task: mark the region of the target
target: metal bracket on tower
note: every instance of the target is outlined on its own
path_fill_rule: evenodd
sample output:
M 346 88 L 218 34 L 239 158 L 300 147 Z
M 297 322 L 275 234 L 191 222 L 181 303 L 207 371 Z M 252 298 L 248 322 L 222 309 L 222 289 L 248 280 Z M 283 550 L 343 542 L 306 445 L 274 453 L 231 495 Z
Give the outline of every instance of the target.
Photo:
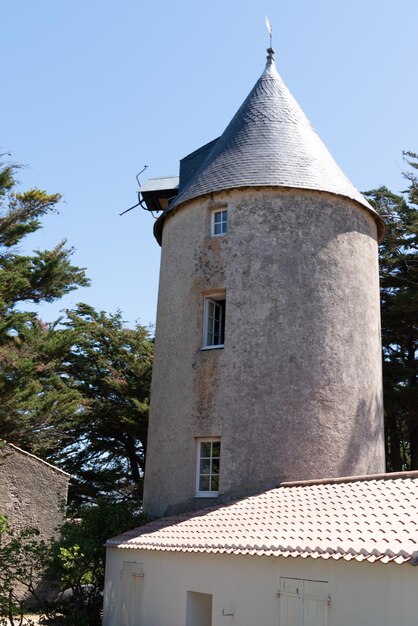
M 121 216 L 130 211 L 140 205 L 142 209 L 147 210 L 147 208 L 143 205 L 143 201 L 140 197 L 141 192 L 140 188 L 137 193 L 138 195 L 138 200 L 137 204 L 136 204 L 131 207 L 120 213 L 118 214 Z M 144 165 L 143 169 L 136 175 L 136 177 L 138 184 L 139 188 L 141 187 L 141 183 L 140 182 L 139 177 L 148 167 L 148 165 Z

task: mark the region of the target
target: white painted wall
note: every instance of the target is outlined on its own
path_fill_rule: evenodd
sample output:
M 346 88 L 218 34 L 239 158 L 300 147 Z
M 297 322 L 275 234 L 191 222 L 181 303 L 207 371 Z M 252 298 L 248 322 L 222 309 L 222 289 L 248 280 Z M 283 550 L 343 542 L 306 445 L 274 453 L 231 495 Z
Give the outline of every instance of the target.
M 281 599 L 278 593 L 282 585 L 281 578 L 293 578 L 309 581 L 327 582 L 320 593 L 329 592 L 330 600 L 327 613 L 328 626 L 416 626 L 418 622 L 418 566 L 400 565 L 325 559 L 244 556 L 213 554 L 194 554 L 128 549 L 108 549 L 106 572 L 104 619 L 103 626 L 177 626 L 186 626 L 187 592 L 191 591 L 213 595 L 212 626 L 297 626 L 297 619 L 293 624 L 280 623 Z M 144 576 L 136 581 L 134 599 L 129 605 L 133 608 L 127 621 L 121 609 L 127 606 L 121 581 L 126 578 L 127 562 L 135 562 L 142 565 L 132 567 L 133 571 L 143 572 Z M 314 624 L 305 623 L 304 626 L 318 626 Z

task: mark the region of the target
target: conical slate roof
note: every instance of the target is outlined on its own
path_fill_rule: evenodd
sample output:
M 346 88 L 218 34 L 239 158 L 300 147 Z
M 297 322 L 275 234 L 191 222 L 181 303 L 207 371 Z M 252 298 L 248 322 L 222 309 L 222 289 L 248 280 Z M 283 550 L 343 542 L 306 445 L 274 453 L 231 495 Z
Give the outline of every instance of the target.
M 271 186 L 324 191 L 347 197 L 358 202 L 373 214 L 377 221 L 379 231 L 383 231 L 382 220 L 366 200 L 347 178 L 332 157 L 313 127 L 277 72 L 273 58 L 273 50 L 269 49 L 265 70 L 244 102 L 222 135 L 215 143 L 197 172 L 182 188 L 181 181 L 178 195 L 157 223 L 160 228 L 165 215 L 184 202 L 213 192 L 237 188 Z

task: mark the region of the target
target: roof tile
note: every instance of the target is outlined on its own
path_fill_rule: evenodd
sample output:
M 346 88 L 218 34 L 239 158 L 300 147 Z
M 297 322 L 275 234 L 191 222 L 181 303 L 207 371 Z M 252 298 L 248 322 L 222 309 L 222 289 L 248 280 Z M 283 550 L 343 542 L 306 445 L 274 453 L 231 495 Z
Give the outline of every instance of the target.
M 387 563 L 393 561 L 397 563 L 414 562 L 418 551 L 418 472 L 406 472 L 403 476 L 387 474 L 369 480 L 352 478 L 316 484 L 289 484 L 248 498 L 195 513 L 160 519 L 108 541 L 108 547 L 171 551 L 261 555 L 315 557 Z M 402 499 L 402 507 L 397 503 Z

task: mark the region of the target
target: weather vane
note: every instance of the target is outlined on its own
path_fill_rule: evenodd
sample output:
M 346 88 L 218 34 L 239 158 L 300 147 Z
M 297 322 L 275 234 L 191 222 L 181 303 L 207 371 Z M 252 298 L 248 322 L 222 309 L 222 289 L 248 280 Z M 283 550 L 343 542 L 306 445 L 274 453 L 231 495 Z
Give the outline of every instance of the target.
M 270 48 L 272 48 L 272 27 L 270 22 L 267 16 L 265 16 L 265 22 L 267 30 L 269 34 L 270 40 Z

